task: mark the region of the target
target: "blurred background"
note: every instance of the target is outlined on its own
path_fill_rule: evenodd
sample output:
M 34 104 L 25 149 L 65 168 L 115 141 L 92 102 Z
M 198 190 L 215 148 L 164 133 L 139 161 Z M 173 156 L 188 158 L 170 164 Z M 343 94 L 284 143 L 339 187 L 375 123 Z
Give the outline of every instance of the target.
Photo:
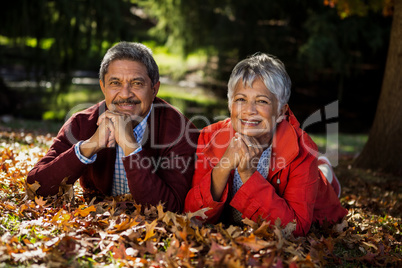
M 226 84 L 231 70 L 238 61 L 258 51 L 275 55 L 285 63 L 293 84 L 290 106 L 301 123 L 311 114 L 335 101 L 339 103 L 339 117 L 335 119 L 344 138 L 355 137 L 361 144 L 365 142 L 374 118 L 383 79 L 390 37 L 392 13 L 387 6 L 391 1 L 348 1 L 352 3 L 362 2 L 353 9 L 333 7 L 337 1 L 316 0 L 149 0 L 13 0 L 0 10 L 0 122 L 3 126 L 32 128 L 56 132 L 67 117 L 77 110 L 85 108 L 103 98 L 98 81 L 98 70 L 103 55 L 110 46 L 121 40 L 144 43 L 152 49 L 160 69 L 162 86 L 159 95 L 174 105 L 190 118 L 201 128 L 228 115 L 226 96 Z M 325 132 L 327 121 L 307 126 L 306 131 L 319 134 Z M 206 116 L 208 121 L 196 116 Z

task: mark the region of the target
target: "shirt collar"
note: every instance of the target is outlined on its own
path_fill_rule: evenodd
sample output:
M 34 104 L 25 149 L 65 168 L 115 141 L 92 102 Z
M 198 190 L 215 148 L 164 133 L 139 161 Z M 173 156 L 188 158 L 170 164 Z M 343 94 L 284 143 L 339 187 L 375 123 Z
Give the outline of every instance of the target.
M 153 108 L 153 104 L 151 104 L 151 106 L 150 110 L 146 116 L 144 118 L 133 130 L 135 137 L 136 138 L 138 143 L 141 143 L 143 138 L 144 133 L 146 128 L 147 120 Z

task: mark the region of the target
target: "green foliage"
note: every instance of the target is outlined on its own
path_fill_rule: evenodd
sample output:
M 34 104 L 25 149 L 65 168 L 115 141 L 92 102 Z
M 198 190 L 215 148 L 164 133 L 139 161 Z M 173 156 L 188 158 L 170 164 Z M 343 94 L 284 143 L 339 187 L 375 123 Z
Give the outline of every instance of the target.
M 384 27 L 385 23 L 379 15 L 373 15 L 370 17 L 359 17 L 355 16 L 340 20 L 335 11 L 326 9 L 320 12 L 312 12 L 304 25 L 305 29 L 309 36 L 306 41 L 299 49 L 299 59 L 308 65 L 315 71 L 325 68 L 330 68 L 339 74 L 350 76 L 352 72 L 359 64 L 368 63 L 370 59 L 370 56 L 374 56 L 387 45 L 387 37 L 389 34 L 389 28 Z
M 96 0 L 80 1 L 58 0 L 54 1 L 46 0 L 31 1 L 27 0 L 8 1 L 8 9 L 0 9 L 1 27 L 0 32 L 4 46 L 0 48 L 0 54 L 4 55 L 0 63 L 5 65 L 19 63 L 23 65 L 32 76 L 27 78 L 36 80 L 47 79 L 53 82 L 53 90 L 64 90 L 71 81 L 71 71 L 79 69 L 88 69 L 99 66 L 99 62 L 105 51 L 112 44 L 120 40 L 133 40 L 135 36 L 140 37 L 144 35 L 145 28 L 142 20 L 130 13 L 131 2 L 124 0 L 113 1 L 105 0 Z M 135 29 L 132 25 L 136 25 Z

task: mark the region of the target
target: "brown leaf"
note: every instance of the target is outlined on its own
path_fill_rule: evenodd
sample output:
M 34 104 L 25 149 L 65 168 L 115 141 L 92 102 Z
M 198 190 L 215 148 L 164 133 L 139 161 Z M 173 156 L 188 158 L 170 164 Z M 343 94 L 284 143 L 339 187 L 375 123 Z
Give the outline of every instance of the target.
M 234 253 L 234 251 L 232 247 L 230 246 L 222 246 L 217 243 L 214 241 L 212 241 L 212 244 L 210 249 L 208 253 L 209 256 L 213 256 L 212 257 L 215 263 L 219 263 L 224 259 L 226 255 L 233 255 Z
M 58 196 L 63 198 L 65 202 L 71 203 L 74 199 L 74 193 L 73 184 L 67 184 L 68 178 L 69 177 L 67 177 L 63 179 L 61 183 L 60 183 Z
M 154 220 L 151 224 L 145 223 L 146 227 L 146 234 L 144 238 L 145 239 L 139 239 L 140 242 L 142 242 L 146 241 L 154 236 L 155 236 L 155 234 L 154 230 L 157 224 L 158 224 L 157 220 Z
M 267 221 L 263 221 L 261 225 L 253 232 L 256 236 L 264 238 L 268 238 L 272 237 L 272 232 L 270 224 L 270 221 L 266 222 Z
M 258 224 L 250 219 L 246 218 L 241 221 L 244 223 L 244 224 L 249 226 L 254 230 L 258 229 Z
M 36 196 L 36 192 L 40 187 L 40 186 L 39 182 L 35 181 L 33 184 L 29 184 L 26 180 L 24 184 L 25 185 L 26 195 L 30 200 L 34 200 Z
M 126 249 L 124 243 L 121 242 L 120 244 L 116 246 L 114 244 L 111 249 L 111 250 L 113 253 L 113 257 L 116 259 L 125 259 L 129 256 L 126 253 Z
M 45 207 L 45 205 L 47 202 L 45 199 L 44 201 L 42 196 L 41 195 L 38 199 L 35 195 L 35 202 L 38 206 L 43 207 Z
M 251 235 L 247 237 L 243 236 L 238 237 L 234 240 L 238 243 L 248 247 L 253 251 L 257 252 L 272 245 L 272 243 L 259 239 L 253 234 L 251 234 Z
M 157 206 L 158 216 L 158 220 L 161 220 L 163 217 L 164 219 L 165 213 L 163 209 L 163 206 L 160 202 Z
M 338 235 L 342 234 L 344 232 L 345 228 L 349 227 L 348 226 L 348 223 L 346 219 L 344 219 L 341 223 L 337 224 L 334 225 L 332 229 L 334 233 L 336 233 Z

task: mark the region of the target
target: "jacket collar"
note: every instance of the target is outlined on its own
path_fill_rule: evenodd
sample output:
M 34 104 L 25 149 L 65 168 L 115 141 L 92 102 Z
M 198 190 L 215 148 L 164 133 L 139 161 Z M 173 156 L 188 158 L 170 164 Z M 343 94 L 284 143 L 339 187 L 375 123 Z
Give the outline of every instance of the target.
M 299 123 L 289 108 L 286 114 L 286 118 L 278 124 L 273 138 L 270 168 L 270 172 L 276 172 L 284 168 L 298 155 L 299 151 L 298 136 L 295 129 L 299 128 Z M 209 159 L 216 158 L 221 159 L 235 133 L 235 132 L 232 126 L 230 118 L 220 122 L 220 129 L 212 134 L 210 141 L 202 152 Z

